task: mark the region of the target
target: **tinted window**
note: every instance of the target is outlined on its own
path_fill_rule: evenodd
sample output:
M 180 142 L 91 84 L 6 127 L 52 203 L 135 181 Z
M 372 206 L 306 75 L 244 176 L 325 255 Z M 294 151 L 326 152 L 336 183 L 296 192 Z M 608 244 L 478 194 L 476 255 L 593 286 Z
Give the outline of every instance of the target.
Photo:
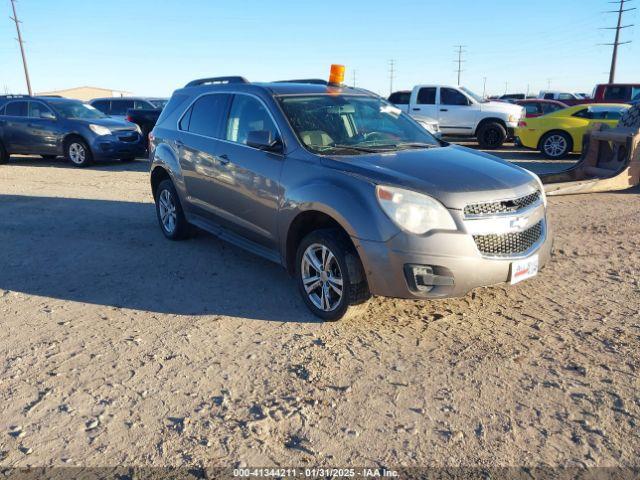
M 552 93 L 547 93 L 544 95 L 544 99 L 554 99 L 554 94 Z
M 28 113 L 28 103 L 25 101 L 19 101 L 15 102 L 8 103 L 6 107 L 5 114 L 8 116 L 27 117 Z
M 540 105 L 536 103 L 529 103 L 524 105 L 525 110 L 528 115 L 538 115 L 542 113 L 541 110 Z
M 189 131 L 189 127 L 191 116 L 193 109 L 191 106 L 185 114 L 184 114 L 179 123 L 179 129 L 185 131 Z
M 542 110 L 544 114 L 547 114 L 552 113 L 563 108 L 565 108 L 561 106 L 553 103 L 549 103 L 547 104 L 543 104 L 542 106 Z
M 101 101 L 96 101 L 91 103 L 92 106 L 97 109 L 106 114 L 110 113 L 109 112 L 110 105 L 110 101 L 106 100 L 99 100 Z
M 29 117 L 36 118 L 43 118 L 43 113 L 54 114 L 49 107 L 40 102 L 29 102 Z
M 418 104 L 431 105 L 435 104 L 436 92 L 436 88 L 423 88 L 419 90 L 418 97 Z
M 134 103 L 135 106 L 133 107 L 137 110 L 144 109 L 155 109 L 155 107 L 151 104 L 149 102 L 140 100 L 136 100 Z
M 567 93 L 561 93 L 558 95 L 558 99 L 561 100 L 571 100 L 575 98 L 574 95 Z
M 227 123 L 226 136 L 227 140 L 243 144 L 247 144 L 247 138 L 250 131 L 267 131 L 271 133 L 271 138 L 274 139 L 280 138 L 277 129 L 264 105 L 257 99 L 253 97 L 245 95 L 235 95 Z
M 395 92 L 389 97 L 389 101 L 397 105 L 408 105 L 410 102 L 411 92 Z
M 110 115 L 126 115 L 127 111 L 134 108 L 134 101 L 130 100 L 111 100 L 111 106 Z
M 625 101 L 629 99 L 631 95 L 631 91 L 630 87 L 626 86 L 611 86 L 606 88 L 604 95 L 604 100 L 613 101 Z
M 456 90 L 447 88 L 441 88 L 441 104 L 446 105 L 468 105 L 469 103 L 468 99 L 460 92 Z
M 219 138 L 221 134 L 221 129 L 222 119 L 228 105 L 229 95 L 225 94 L 213 94 L 204 96 L 198 99 L 192 107 L 190 113 L 189 132 L 213 138 Z

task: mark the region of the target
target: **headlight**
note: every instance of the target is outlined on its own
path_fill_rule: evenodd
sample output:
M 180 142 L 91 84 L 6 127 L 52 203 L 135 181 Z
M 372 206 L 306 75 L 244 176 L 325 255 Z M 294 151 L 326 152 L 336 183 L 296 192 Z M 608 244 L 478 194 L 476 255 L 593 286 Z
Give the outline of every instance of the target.
M 92 124 L 90 124 L 89 127 L 95 134 L 100 136 L 109 135 L 112 133 L 110 129 L 106 127 L 98 125 Z
M 541 180 L 538 175 L 533 172 L 529 170 L 526 170 L 536 181 L 538 183 L 540 190 L 544 206 L 547 207 L 547 199 L 544 186 Z
M 455 222 L 445 207 L 432 197 L 408 190 L 385 186 L 376 186 L 376 193 L 379 204 L 387 216 L 402 229 L 411 233 L 421 235 L 435 229 L 448 230 L 457 230 Z

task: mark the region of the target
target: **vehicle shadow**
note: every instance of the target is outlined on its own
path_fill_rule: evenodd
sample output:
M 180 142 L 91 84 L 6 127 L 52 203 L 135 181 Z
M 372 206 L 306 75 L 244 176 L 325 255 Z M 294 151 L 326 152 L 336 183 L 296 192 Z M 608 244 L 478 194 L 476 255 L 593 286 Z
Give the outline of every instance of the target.
M 221 315 L 282 322 L 316 322 L 298 295 L 295 283 L 281 267 L 239 249 L 203 232 L 193 239 L 183 242 L 172 242 L 164 238 L 157 224 L 154 205 L 149 203 L 10 195 L 0 195 L 0 242 L 3 260 L 0 270 L 0 289 L 59 299 L 114 307 L 183 315 Z
M 21 166 L 36 167 L 63 168 L 75 170 L 79 168 L 66 161 L 63 157 L 59 157 L 54 160 L 46 160 L 37 156 L 12 156 L 4 166 Z M 149 161 L 145 158 L 141 158 L 131 162 L 123 162 L 119 160 L 101 160 L 95 162 L 91 165 L 81 169 L 101 170 L 104 169 L 110 170 L 133 171 L 143 172 L 149 170 Z

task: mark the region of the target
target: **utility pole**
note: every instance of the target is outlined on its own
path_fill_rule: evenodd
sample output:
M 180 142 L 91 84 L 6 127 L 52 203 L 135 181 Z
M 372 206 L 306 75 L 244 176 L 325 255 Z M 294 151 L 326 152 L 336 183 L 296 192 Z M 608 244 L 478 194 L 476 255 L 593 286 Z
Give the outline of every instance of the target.
M 483 77 L 483 98 L 486 98 L 486 89 L 487 77 Z
M 353 70 L 353 74 L 352 72 L 353 78 L 353 88 L 357 87 L 356 86 L 356 70 Z
M 618 50 L 618 46 L 631 43 L 632 41 L 620 42 L 620 31 L 623 29 L 628 28 L 633 26 L 633 24 L 627 25 L 622 25 L 623 13 L 636 9 L 634 8 L 625 8 L 625 2 L 629 2 L 632 0 L 616 0 L 608 3 L 619 4 L 619 9 L 605 12 L 606 13 L 618 13 L 617 27 L 607 27 L 603 29 L 616 30 L 615 39 L 613 43 L 605 44 L 606 45 L 613 46 L 613 51 L 609 79 L 609 83 L 614 83 L 616 71 Z
M 508 82 L 505 82 L 505 90 L 504 94 L 506 95 L 508 90 Z
M 23 42 L 19 24 L 21 23 L 18 18 L 16 11 L 15 2 L 17 0 L 11 0 L 12 7 L 13 11 L 13 17 L 10 18 L 15 22 L 18 37 L 17 40 L 19 44 L 21 53 L 28 92 L 31 97 L 33 93 L 31 86 L 29 74 L 24 47 L 24 42 Z
M 391 59 L 390 61 L 389 59 L 389 68 L 390 88 L 390 94 L 393 93 L 393 86 L 395 71 L 395 60 Z
M 461 73 L 463 72 L 462 68 L 462 64 L 466 62 L 462 59 L 462 54 L 466 52 L 462 49 L 466 46 L 464 45 L 456 45 L 458 57 L 454 62 L 456 62 L 458 66 L 457 69 L 457 85 L 459 86 L 461 83 Z

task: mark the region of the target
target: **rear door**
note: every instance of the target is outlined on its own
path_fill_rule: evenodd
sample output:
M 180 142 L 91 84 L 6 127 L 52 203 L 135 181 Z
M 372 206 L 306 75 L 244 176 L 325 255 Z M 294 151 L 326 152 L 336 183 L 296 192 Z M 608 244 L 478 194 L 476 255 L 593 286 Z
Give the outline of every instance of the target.
M 438 119 L 436 102 L 437 92 L 437 87 L 419 87 L 415 100 L 415 104 L 411 105 L 411 111 L 409 112 L 412 116 L 421 117 L 419 116 L 428 117 L 434 119 Z
M 265 103 L 256 96 L 238 93 L 234 95 L 229 113 L 226 119 L 223 140 L 220 144 L 219 156 L 224 162 L 218 165 L 218 173 L 214 180 L 216 187 L 212 189 L 213 201 L 229 227 L 242 236 L 271 250 L 277 250 L 277 220 L 278 204 L 281 194 L 280 178 L 284 157 L 281 153 L 272 153 L 247 146 L 247 137 L 251 131 L 267 131 L 271 133 L 271 138 L 281 140 L 281 134 Z
M 216 206 L 217 196 L 215 191 L 223 160 L 217 157 L 220 139 L 223 134 L 223 122 L 231 98 L 230 94 L 212 93 L 198 97 L 180 119 L 177 144 L 180 162 L 187 194 L 187 202 L 194 212 L 211 220 L 217 221 L 219 216 L 219 210 Z
M 5 148 L 9 153 L 35 153 L 29 143 L 28 124 L 28 101 L 16 100 L 6 104 L 4 111 L 4 115 L 0 119 L 0 125 L 4 131 L 3 141 Z
M 438 112 L 438 119 L 440 123 L 440 127 L 443 133 L 469 135 L 473 132 L 473 129 L 476 113 L 469 99 L 460 91 L 452 88 L 442 87 L 440 90 L 440 98 Z

